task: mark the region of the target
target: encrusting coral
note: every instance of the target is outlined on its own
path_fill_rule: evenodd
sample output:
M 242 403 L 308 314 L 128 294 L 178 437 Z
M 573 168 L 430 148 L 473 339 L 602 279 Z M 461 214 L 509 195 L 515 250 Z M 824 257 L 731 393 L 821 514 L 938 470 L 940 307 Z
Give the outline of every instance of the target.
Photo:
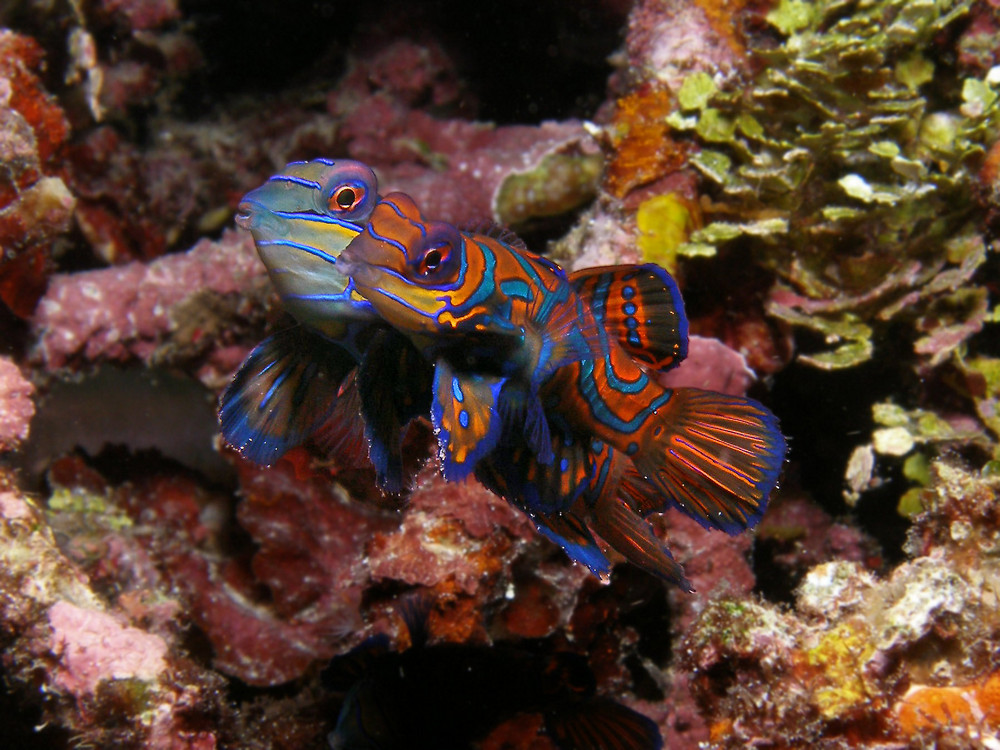
M 996 555 L 1000 542 L 998 479 L 942 462 L 934 464 L 934 477 L 923 493 L 924 509 L 911 530 L 907 550 L 913 556 L 881 581 L 853 562 L 834 561 L 810 569 L 796 592 L 794 609 L 788 612 L 767 603 L 723 598 L 710 603 L 681 644 L 682 662 L 693 671 L 695 697 L 705 714 L 713 717 L 712 736 L 716 747 L 739 747 L 766 742 L 775 747 L 939 747 L 943 748 L 992 747 L 1000 727 L 997 656 L 994 646 L 1000 637 L 1000 568 Z

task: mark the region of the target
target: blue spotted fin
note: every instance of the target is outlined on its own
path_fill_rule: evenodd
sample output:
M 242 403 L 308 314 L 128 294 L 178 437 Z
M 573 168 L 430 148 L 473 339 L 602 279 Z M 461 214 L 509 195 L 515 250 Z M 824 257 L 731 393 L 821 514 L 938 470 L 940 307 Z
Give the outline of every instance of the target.
M 668 501 L 661 505 L 673 505 L 708 528 L 717 528 L 734 535 L 756 525 L 766 508 L 767 497 L 776 484 L 784 461 L 786 442 L 779 429 L 776 417 L 766 408 L 752 399 L 696 389 L 681 388 L 673 391 L 669 399 L 658 408 L 662 419 L 649 421 L 639 438 L 640 449 L 633 459 L 637 472 Z M 666 509 L 645 507 L 636 508 L 642 514 Z
M 662 268 L 654 264 L 587 268 L 572 273 L 569 278 L 579 296 L 588 302 L 595 317 L 631 357 L 656 370 L 665 370 L 676 366 L 687 356 L 688 340 L 688 324 L 680 291 L 674 279 Z
M 298 326 L 273 334 L 252 350 L 221 398 L 219 413 L 222 434 L 227 442 L 249 460 L 260 465 L 270 465 L 290 449 L 299 445 L 319 427 L 333 410 L 340 384 L 355 365 L 355 359 L 345 351 L 304 327 Z
M 477 463 L 497 445 L 503 431 L 503 419 L 496 407 L 505 379 L 497 375 L 460 373 L 454 370 L 447 360 L 439 359 L 435 367 L 431 416 L 438 443 L 443 473 L 448 482 L 464 479 L 473 471 Z
M 664 744 L 657 724 L 649 718 L 608 698 L 595 697 L 585 701 L 562 706 L 545 714 L 545 732 L 560 750 L 661 750 Z
M 371 336 L 355 379 L 360 399 L 365 434 L 369 445 L 369 457 L 376 470 L 377 483 L 383 491 L 399 494 L 403 488 L 402 463 L 402 438 L 404 429 L 412 418 L 426 414 L 429 408 L 430 378 L 429 368 L 419 353 L 401 334 L 387 327 L 382 327 L 375 330 Z

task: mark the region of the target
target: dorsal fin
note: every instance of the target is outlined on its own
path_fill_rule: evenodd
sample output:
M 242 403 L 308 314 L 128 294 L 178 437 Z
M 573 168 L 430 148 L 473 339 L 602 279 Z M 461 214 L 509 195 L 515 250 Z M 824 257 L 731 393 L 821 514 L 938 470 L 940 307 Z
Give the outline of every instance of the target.
M 654 264 L 643 264 L 587 268 L 571 273 L 569 279 L 576 292 L 591 308 L 595 316 L 604 326 L 611 338 L 615 340 L 635 359 L 656 370 L 672 369 L 686 357 L 688 344 L 688 324 L 680 292 L 675 281 L 665 270 Z
M 459 231 L 469 234 L 480 235 L 494 239 L 507 245 L 516 250 L 527 251 L 528 249 L 524 241 L 512 230 L 489 219 L 477 219 L 458 225 Z

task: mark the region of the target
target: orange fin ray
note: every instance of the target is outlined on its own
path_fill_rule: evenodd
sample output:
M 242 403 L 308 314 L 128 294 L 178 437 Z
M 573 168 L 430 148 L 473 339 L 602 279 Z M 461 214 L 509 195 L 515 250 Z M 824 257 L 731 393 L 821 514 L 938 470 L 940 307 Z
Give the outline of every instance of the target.
M 646 426 L 640 450 L 633 458 L 636 470 L 643 480 L 669 498 L 672 504 L 708 528 L 719 528 L 733 535 L 756 525 L 765 510 L 769 494 L 776 485 L 786 453 L 786 442 L 779 429 L 777 418 L 766 408 L 752 399 L 693 389 L 677 389 L 660 409 L 660 419 Z M 643 514 L 663 508 L 649 507 L 649 491 L 636 482 L 631 487 L 645 499 L 637 506 Z
M 675 561 L 667 548 L 656 536 L 651 526 L 621 498 L 601 498 L 588 520 L 591 528 L 613 548 L 620 553 L 631 563 L 656 576 L 675 584 L 691 593 L 694 589 L 684 574 L 683 567 Z

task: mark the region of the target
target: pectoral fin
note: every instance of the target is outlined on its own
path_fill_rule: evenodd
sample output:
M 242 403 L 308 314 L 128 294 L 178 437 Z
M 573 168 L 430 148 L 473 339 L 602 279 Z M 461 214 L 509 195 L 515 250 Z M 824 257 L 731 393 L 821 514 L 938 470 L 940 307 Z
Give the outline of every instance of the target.
M 223 438 L 248 460 L 261 465 L 270 465 L 291 448 L 300 444 L 320 426 L 332 411 L 337 398 L 340 383 L 357 362 L 347 352 L 304 327 L 296 327 L 276 333 L 253 349 L 220 399 L 219 417 Z
M 456 372 L 446 360 L 440 359 L 435 366 L 432 406 L 432 421 L 438 441 L 444 476 L 450 481 L 461 480 L 470 474 L 478 462 L 496 446 L 503 430 L 503 421 L 496 406 L 506 378 L 500 376 Z

